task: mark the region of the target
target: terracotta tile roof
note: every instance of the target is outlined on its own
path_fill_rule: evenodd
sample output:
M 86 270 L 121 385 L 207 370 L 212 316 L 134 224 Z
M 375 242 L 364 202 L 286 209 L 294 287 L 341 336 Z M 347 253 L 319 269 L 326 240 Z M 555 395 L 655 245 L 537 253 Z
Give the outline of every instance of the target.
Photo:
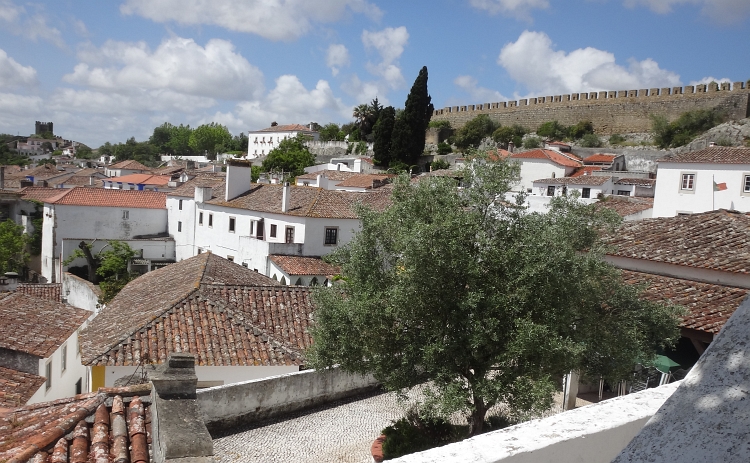
M 333 275 L 340 273 L 340 268 L 336 266 L 329 264 L 318 257 L 291 256 L 283 255 L 270 255 L 269 259 L 277 265 L 282 270 L 289 275 L 320 275 L 324 276 Z
M 62 302 L 62 298 L 61 294 L 62 284 L 60 283 L 37 284 L 33 283 L 19 283 L 16 290 L 17 292 L 43 299 L 51 300 L 58 302 Z
M 611 164 L 617 156 L 613 154 L 604 154 L 598 153 L 583 159 L 583 164 L 600 163 L 604 163 Z
M 750 214 L 723 210 L 666 218 L 657 218 L 625 223 L 613 234 L 603 240 L 615 248 L 607 254 L 615 256 L 646 260 L 698 268 L 745 274 L 750 274 Z
M 606 176 L 602 176 L 584 175 L 586 176 L 568 177 L 562 177 L 534 180 L 534 183 L 569 185 L 586 185 L 599 186 L 604 184 L 611 180 L 611 177 Z
M 602 166 L 584 166 L 579 168 L 568 177 L 576 177 L 588 175 L 592 175 L 590 174 L 595 171 L 600 171 L 602 170 Z
M 628 185 L 633 185 L 647 187 L 654 187 L 656 181 L 655 179 L 633 178 L 620 178 L 615 184 Z
M 353 207 L 359 202 L 379 210 L 385 209 L 390 203 L 390 194 L 386 192 L 356 192 L 336 191 L 292 185 L 290 189 L 290 207 L 286 215 L 323 218 L 358 218 Z M 207 203 L 221 206 L 255 211 L 260 212 L 281 213 L 283 185 L 253 184 L 251 190 L 238 197 L 228 201 L 218 198 L 212 200 Z
M 262 132 L 290 132 L 294 131 L 305 132 L 314 132 L 310 128 L 300 124 L 291 124 L 287 125 L 279 125 L 270 127 L 253 132 L 249 133 Z
M 378 188 L 388 181 L 388 179 L 395 177 L 395 175 L 389 174 L 359 174 L 350 177 L 337 185 L 337 187 L 343 187 L 364 188 L 369 189 Z
M 15 165 L 5 165 L 5 175 L 11 175 L 15 173 L 19 172 L 23 169 L 19 166 Z
M 21 197 L 21 193 L 18 191 L 12 190 L 0 189 L 0 195 L 6 195 L 14 196 L 18 198 L 20 198 Z
M 37 392 L 41 385 L 45 383 L 46 379 L 40 376 L 16 370 L 0 367 L 0 408 L 18 407 L 25 405 L 30 398 Z
M 151 428 L 150 385 L 141 385 L 128 388 L 101 388 L 99 392 L 84 394 L 69 398 L 10 409 L 0 414 L 0 461 L 17 463 L 34 462 L 74 463 L 85 462 L 150 462 Z
M 58 196 L 63 192 L 69 191 L 68 189 L 64 189 L 45 187 L 25 187 L 18 191 L 23 194 L 22 199 L 27 200 L 34 200 L 43 202 L 53 197 Z
M 169 196 L 194 197 L 195 193 L 195 187 L 212 187 L 212 198 L 224 197 L 225 187 L 225 176 L 212 173 L 203 173 L 186 182 L 172 191 L 168 193 Z
M 717 146 L 715 147 L 708 147 L 700 150 L 678 154 L 667 155 L 657 161 L 661 163 L 706 163 L 729 164 L 750 164 L 750 148 L 722 147 Z
M 74 187 L 61 193 L 57 196 L 48 198 L 45 202 L 58 205 L 96 206 L 97 207 L 119 207 L 153 209 L 166 209 L 166 193 L 162 192 L 95 188 Z
M 132 174 L 118 177 L 112 177 L 105 179 L 107 182 L 124 183 L 155 185 L 164 186 L 171 180 L 171 176 L 166 176 L 147 174 Z
M 185 165 L 179 166 L 167 166 L 152 170 L 155 175 L 164 175 L 171 176 L 175 174 L 180 173 L 186 169 Z
M 150 168 L 144 165 L 137 161 L 133 160 L 125 160 L 109 166 L 108 165 L 108 169 L 116 169 L 135 170 L 139 170 L 150 171 Z
M 689 312 L 682 320 L 681 327 L 716 334 L 740 305 L 750 292 L 748 289 L 705 283 L 638 272 L 623 270 L 623 277 L 626 282 L 646 286 L 643 294 L 646 299 L 657 301 L 668 301 L 685 307 Z
M 244 285 L 249 286 L 277 286 L 279 283 L 265 276 L 208 252 L 142 275 L 131 282 L 82 330 L 79 337 L 83 364 L 100 364 L 112 349 L 124 342 L 127 343 L 135 333 L 183 302 L 199 291 L 202 284 Z M 166 355 L 160 360 L 166 360 Z
M 597 208 L 604 207 L 614 210 L 619 216 L 624 217 L 644 211 L 653 208 L 653 198 L 646 198 L 622 196 L 608 196 L 605 200 L 595 203 Z
M 316 180 L 318 175 L 323 175 L 329 180 L 339 181 L 343 181 L 348 179 L 354 176 L 361 175 L 360 173 L 334 170 L 323 170 L 319 171 L 308 173 L 298 176 L 297 179 L 312 180 Z
M 578 167 L 582 166 L 582 162 L 568 157 L 557 151 L 546 149 L 536 149 L 534 150 L 519 153 L 515 153 L 510 156 L 511 159 L 545 159 L 564 167 Z
M 44 358 L 49 357 L 59 347 L 87 320 L 91 313 L 56 301 L 34 297 L 16 291 L 0 297 L 0 348 L 23 352 Z
M 78 170 L 77 168 L 71 168 L 69 171 L 64 169 L 62 170 L 56 166 L 49 164 L 43 164 L 43 165 L 9 174 L 6 171 L 6 181 L 9 179 L 23 179 L 28 176 L 33 176 L 35 180 L 42 180 L 64 175 L 67 173 L 74 172 Z

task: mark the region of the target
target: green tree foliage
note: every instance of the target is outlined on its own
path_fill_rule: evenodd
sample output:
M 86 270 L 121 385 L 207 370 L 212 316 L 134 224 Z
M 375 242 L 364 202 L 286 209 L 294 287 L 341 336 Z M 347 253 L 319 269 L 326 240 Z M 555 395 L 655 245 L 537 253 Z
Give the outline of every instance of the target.
M 76 155 L 75 153 L 76 158 L 83 159 L 92 159 L 94 156 L 92 149 L 88 146 L 84 144 L 81 144 L 76 147 Z
M 442 155 L 444 155 L 449 154 L 453 152 L 451 145 L 445 142 L 440 142 L 437 147 L 437 154 Z
M 542 140 L 538 137 L 531 136 L 523 139 L 522 145 L 523 147 L 529 149 L 538 148 L 542 145 Z
M 33 135 L 40 138 L 47 139 L 55 139 L 55 137 L 53 133 L 49 131 L 45 131 L 38 135 Z
M 27 237 L 23 232 L 23 226 L 17 224 L 13 221 L 8 219 L 0 222 L 0 275 L 9 272 L 21 272 L 23 268 L 28 262 L 29 256 L 26 251 Z
M 57 164 L 55 160 L 51 158 L 42 158 L 44 159 L 40 159 L 37 161 L 37 165 L 42 165 L 46 164 L 55 165 Z
M 120 143 L 107 147 L 103 144 L 103 148 L 110 148 L 117 161 L 133 159 L 147 166 L 156 166 L 160 161 L 158 150 L 156 147 L 148 142 L 137 142 L 133 136 L 124 143 Z
M 270 151 L 268 155 L 261 165 L 264 172 L 275 171 L 279 171 L 290 172 L 293 177 L 304 174 L 304 168 L 315 164 L 315 157 L 308 149 L 305 145 L 307 139 L 303 134 L 299 134 L 294 138 L 287 138 L 281 141 L 277 147 Z
M 621 134 L 612 134 L 609 138 L 608 140 L 610 145 L 619 145 L 623 144 L 626 140 Z
M 580 121 L 580 122 L 568 128 L 568 137 L 571 139 L 576 140 L 584 138 L 587 135 L 594 134 L 593 122 L 589 121 Z
M 382 109 L 373 130 L 373 160 L 377 165 L 388 166 L 391 160 L 391 146 L 392 134 L 395 122 L 395 109 L 392 105 Z
M 554 198 L 548 214 L 532 213 L 524 209 L 522 195 L 515 204 L 498 200 L 518 182 L 518 164 L 502 161 L 489 163 L 474 163 L 465 170 L 465 188 L 460 192 L 452 179 L 432 177 L 413 184 L 405 174 L 396 180 L 390 207 L 381 213 L 360 206 L 361 230 L 350 243 L 330 255 L 331 260 L 342 266 L 343 286 L 317 289 L 314 296 L 317 308 L 313 345 L 307 355 L 315 369 L 339 364 L 346 371 L 372 374 L 389 390 L 402 390 L 428 381 L 424 408 L 441 417 L 460 410 L 469 415 L 470 435 L 481 432 L 487 409 L 502 402 L 512 418 L 550 406 L 558 375 L 579 368 L 586 376 L 614 381 L 627 377 L 638 359 L 651 358 L 658 348 L 677 338 L 679 309 L 640 299 L 638 289 L 623 282 L 620 271 L 604 261 L 600 233 L 614 231 L 620 220 L 612 211 L 597 210 L 573 197 Z
M 678 147 L 686 145 L 696 137 L 724 121 L 725 117 L 722 113 L 711 109 L 701 109 L 683 113 L 674 121 L 670 123 L 664 116 L 654 115 L 651 116 L 652 124 L 652 131 L 655 143 L 662 149 Z
M 528 131 L 523 127 L 519 125 L 514 125 L 512 126 L 499 127 L 492 133 L 492 137 L 495 142 L 500 144 L 504 147 L 507 148 L 511 140 L 517 148 L 523 145 L 523 137 Z
M 346 136 L 350 137 L 346 140 L 350 142 L 355 142 L 360 141 L 360 129 L 356 123 L 352 122 L 341 126 L 341 130 L 344 135 L 344 139 L 346 139 Z
M 128 271 L 129 263 L 137 253 L 126 243 L 112 239 L 97 255 L 91 253 L 92 243 L 81 242 L 78 247 L 62 264 L 67 265 L 78 258 L 86 259 L 90 268 L 95 270 L 89 273 L 89 278 L 94 284 L 98 284 L 101 290 L 101 295 L 99 299 L 99 304 L 105 304 L 112 300 L 126 284 L 136 278 L 139 274 Z
M 0 134 L 0 165 L 16 165 L 23 166 L 29 163 L 29 158 L 25 155 L 20 155 L 8 145 L 11 144 L 15 146 L 14 142 L 18 137 L 8 134 Z
M 568 133 L 568 128 L 562 125 L 557 121 L 552 121 L 546 122 L 540 125 L 536 132 L 539 136 L 553 140 L 562 140 L 567 137 Z
M 209 159 L 215 159 L 217 153 L 224 152 L 230 144 L 232 140 L 231 134 L 225 126 L 213 122 L 199 126 L 190 134 L 189 145 L 191 149 L 198 153 L 207 153 Z
M 337 124 L 333 123 L 329 123 L 322 127 L 319 131 L 319 137 L 321 141 L 344 141 L 345 134 Z
M 432 171 L 441 170 L 445 170 L 450 169 L 450 165 L 447 161 L 440 159 L 431 162 L 430 166 Z
M 488 115 L 482 114 L 472 119 L 459 129 L 455 133 L 452 138 L 453 144 L 460 149 L 465 149 L 471 147 L 476 148 L 484 138 L 493 134 L 497 127 L 497 123 L 491 120 Z
M 602 143 L 601 139 L 594 133 L 586 133 L 581 139 L 579 144 L 583 147 L 587 147 L 591 148 L 596 147 L 601 147 Z
M 431 120 L 428 125 L 429 128 L 442 129 L 450 129 L 452 128 L 449 120 Z
M 237 152 L 247 153 L 249 146 L 249 138 L 242 131 L 240 134 L 233 137 L 231 141 L 227 147 L 230 152 L 239 153 Z
M 391 148 L 391 159 L 402 162 L 409 165 L 416 164 L 417 158 L 423 153 L 425 141 L 425 133 L 434 110 L 427 87 L 428 79 L 428 73 L 426 65 L 420 71 L 406 99 L 404 110 L 396 119 L 392 133 Z

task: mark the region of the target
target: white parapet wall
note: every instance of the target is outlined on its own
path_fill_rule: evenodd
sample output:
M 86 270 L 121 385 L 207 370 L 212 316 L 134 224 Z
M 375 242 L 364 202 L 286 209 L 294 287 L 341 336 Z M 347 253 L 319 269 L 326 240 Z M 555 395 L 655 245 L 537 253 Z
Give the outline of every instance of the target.
M 630 441 L 678 387 L 679 382 L 620 397 L 561 413 L 547 418 L 530 421 L 501 430 L 487 433 L 457 443 L 402 457 L 391 461 L 395 463 L 463 463 L 467 462 L 478 463 L 609 463 Z
M 289 413 L 373 390 L 378 386 L 378 382 L 370 376 L 353 375 L 336 368 L 318 371 L 309 370 L 199 390 L 197 394 L 198 402 L 201 408 L 203 420 L 210 429 L 222 429 Z
M 101 294 L 99 287 L 88 281 L 67 272 L 63 272 L 62 291 L 66 298 L 66 302 L 72 306 L 93 312 L 97 312 L 99 307 L 98 299 Z

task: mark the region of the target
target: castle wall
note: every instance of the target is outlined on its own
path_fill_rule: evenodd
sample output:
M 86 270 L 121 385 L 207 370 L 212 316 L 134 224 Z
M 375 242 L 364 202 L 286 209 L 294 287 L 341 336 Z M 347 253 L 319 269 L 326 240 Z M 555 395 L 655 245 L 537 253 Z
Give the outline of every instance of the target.
M 680 87 L 567 94 L 476 105 L 447 107 L 435 110 L 431 120 L 449 120 L 453 128 L 459 128 L 478 115 L 486 114 L 493 120 L 504 126 L 517 124 L 534 131 L 544 122 L 555 120 L 564 125 L 573 125 L 583 120 L 592 120 L 596 133 L 601 134 L 648 132 L 651 128 L 650 115 L 662 115 L 671 121 L 686 111 L 715 108 L 724 112 L 729 119 L 734 120 L 750 117 L 750 88 L 743 82 L 735 82 L 730 87 L 729 83 Z

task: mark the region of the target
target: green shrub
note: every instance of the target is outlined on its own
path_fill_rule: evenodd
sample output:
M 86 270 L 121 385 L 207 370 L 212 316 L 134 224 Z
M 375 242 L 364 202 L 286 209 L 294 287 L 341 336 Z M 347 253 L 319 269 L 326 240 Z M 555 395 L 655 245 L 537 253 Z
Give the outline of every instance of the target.
M 446 120 L 431 120 L 428 125 L 429 128 L 444 129 L 450 129 L 451 127 L 450 121 Z
M 440 142 L 437 147 L 437 153 L 440 155 L 450 154 L 453 151 L 451 145 L 445 142 Z
M 618 134 L 614 134 L 609 137 L 609 141 L 610 145 L 618 145 L 622 144 L 627 140 L 622 135 Z
M 382 447 L 384 459 L 390 459 L 444 445 L 456 441 L 456 434 L 452 425 L 443 419 L 437 418 L 420 417 L 416 410 L 412 409 L 406 412 L 406 416 L 385 428 L 382 432 L 386 437 Z
M 523 140 L 523 147 L 528 149 L 539 148 L 541 145 L 541 140 L 539 137 L 535 137 L 531 136 L 524 139 Z
M 575 125 L 570 127 L 568 130 L 569 137 L 576 140 L 584 137 L 587 135 L 594 133 L 593 123 L 590 121 L 581 121 Z
M 721 146 L 729 147 L 734 146 L 735 142 L 728 137 L 726 136 L 722 136 L 724 137 L 721 137 L 715 141 L 716 145 Z
M 495 142 L 507 147 L 509 142 L 513 142 L 515 146 L 521 146 L 523 142 L 523 137 L 528 131 L 523 127 L 519 125 L 514 125 L 511 127 L 499 127 L 493 132 L 492 137 Z
M 495 131 L 497 124 L 486 115 L 482 114 L 469 121 L 462 127 L 455 132 L 453 136 L 453 142 L 458 148 L 463 149 L 471 147 L 477 147 L 485 137 L 489 136 Z
M 447 161 L 439 159 L 434 161 L 430 164 L 430 166 L 432 171 L 441 170 L 445 170 L 450 168 L 450 164 Z
M 537 135 L 554 140 L 563 140 L 568 134 L 568 128 L 562 125 L 556 120 L 543 123 L 536 131 Z
M 709 109 L 702 109 L 686 112 L 681 115 L 674 121 L 670 123 L 664 116 L 652 115 L 652 130 L 655 142 L 660 148 L 666 148 L 683 146 L 691 141 L 697 136 L 716 126 L 724 120 L 723 114 L 715 110 Z
M 580 145 L 583 147 L 590 147 L 588 148 L 597 147 L 601 147 L 602 143 L 601 139 L 594 133 L 587 133 L 581 138 Z

